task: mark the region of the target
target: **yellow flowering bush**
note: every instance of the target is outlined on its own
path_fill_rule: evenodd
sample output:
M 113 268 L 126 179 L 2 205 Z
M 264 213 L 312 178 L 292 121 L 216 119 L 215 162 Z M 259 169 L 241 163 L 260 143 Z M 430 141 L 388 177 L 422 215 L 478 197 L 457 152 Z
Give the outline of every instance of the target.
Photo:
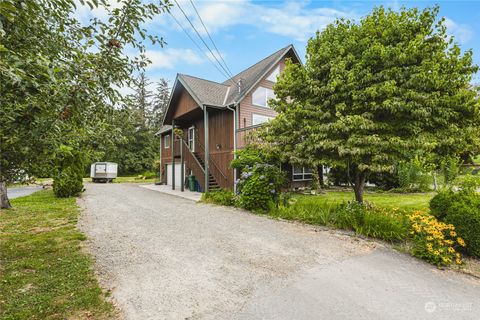
M 464 247 L 465 243 L 463 239 L 458 236 L 453 225 L 438 221 L 434 216 L 422 211 L 416 211 L 408 216 L 411 226 L 411 232 L 413 243 L 412 254 L 417 257 L 421 258 L 433 264 L 440 266 L 445 266 L 453 263 L 462 264 L 461 255 L 455 249 L 459 246 Z

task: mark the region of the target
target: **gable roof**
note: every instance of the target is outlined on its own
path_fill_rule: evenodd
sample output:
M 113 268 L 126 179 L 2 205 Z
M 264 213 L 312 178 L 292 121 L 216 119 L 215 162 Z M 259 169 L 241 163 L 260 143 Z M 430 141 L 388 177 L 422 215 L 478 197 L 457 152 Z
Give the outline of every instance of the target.
M 184 74 L 178 74 L 173 87 L 169 103 L 167 109 L 166 116 L 169 111 L 173 96 L 179 82 L 199 105 L 200 109 L 206 106 L 211 106 L 219 108 L 225 108 L 241 101 L 253 88 L 260 81 L 273 69 L 283 57 L 289 54 L 298 62 L 302 62 L 301 61 L 293 45 L 290 44 L 265 58 L 222 83 L 220 83 Z M 241 79 L 241 90 L 239 90 L 238 84 Z
M 268 71 L 278 64 L 278 63 L 291 49 L 299 62 L 300 60 L 292 44 L 288 46 L 283 48 L 274 53 L 258 62 L 250 67 L 239 73 L 232 78 L 225 81 L 223 84 L 230 84 L 237 83 L 242 79 L 242 87 L 240 93 L 238 91 L 238 87 L 231 91 L 228 96 L 226 100 L 228 101 L 227 104 L 232 103 L 239 102 L 253 87 L 259 81 L 265 76 Z
M 200 101 L 200 103 L 204 105 L 217 106 L 224 106 L 225 97 L 228 93 L 229 89 L 229 85 L 220 84 L 216 82 L 211 81 L 183 74 L 179 74 L 178 76 L 182 83 L 189 92 Z

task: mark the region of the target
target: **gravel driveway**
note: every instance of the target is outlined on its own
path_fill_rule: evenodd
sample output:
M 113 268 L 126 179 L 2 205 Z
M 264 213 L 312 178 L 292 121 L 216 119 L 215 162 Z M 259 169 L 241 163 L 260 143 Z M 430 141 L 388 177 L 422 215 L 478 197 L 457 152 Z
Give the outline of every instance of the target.
M 78 203 L 85 209 L 79 224 L 89 238 L 88 245 L 96 260 L 96 267 L 103 286 L 112 290 L 112 295 L 126 319 L 418 319 L 480 319 L 480 281 L 472 277 L 448 271 L 442 271 L 406 255 L 396 252 L 377 243 L 357 239 L 340 233 L 292 223 L 277 221 L 230 208 L 201 204 L 127 184 L 87 184 L 87 190 Z

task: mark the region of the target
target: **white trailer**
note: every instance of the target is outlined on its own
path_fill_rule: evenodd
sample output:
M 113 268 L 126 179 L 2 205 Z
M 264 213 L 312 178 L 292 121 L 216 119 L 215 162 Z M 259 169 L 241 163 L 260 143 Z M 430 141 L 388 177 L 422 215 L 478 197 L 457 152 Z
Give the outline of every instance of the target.
M 118 167 L 117 163 L 109 162 L 96 162 L 91 165 L 90 176 L 92 178 L 92 182 L 112 182 L 117 176 Z

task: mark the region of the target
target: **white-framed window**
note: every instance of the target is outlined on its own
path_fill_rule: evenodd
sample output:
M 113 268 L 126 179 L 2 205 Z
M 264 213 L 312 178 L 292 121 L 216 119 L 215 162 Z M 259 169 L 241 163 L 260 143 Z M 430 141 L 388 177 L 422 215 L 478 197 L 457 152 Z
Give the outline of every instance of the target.
M 258 114 L 252 113 L 252 125 L 258 125 L 266 122 L 272 119 L 274 118 L 271 116 L 262 115 Z
M 277 78 L 280 74 L 280 67 L 278 64 L 277 66 L 267 78 L 267 80 L 274 82 L 277 82 Z
M 270 107 L 268 105 L 268 100 L 273 99 L 277 98 L 276 97 L 273 90 L 271 89 L 260 86 L 252 93 L 252 104 L 256 106 L 266 107 Z
M 311 180 L 312 178 L 312 174 L 310 168 L 306 167 L 300 167 L 293 165 L 292 168 L 292 180 L 295 181 L 302 181 Z
M 189 149 L 193 152 L 195 152 L 195 127 L 193 126 L 189 128 L 188 129 L 187 137 L 188 139 L 188 145 Z
M 164 138 L 164 148 L 166 149 L 170 148 L 170 146 L 171 140 L 170 135 L 165 135 Z

